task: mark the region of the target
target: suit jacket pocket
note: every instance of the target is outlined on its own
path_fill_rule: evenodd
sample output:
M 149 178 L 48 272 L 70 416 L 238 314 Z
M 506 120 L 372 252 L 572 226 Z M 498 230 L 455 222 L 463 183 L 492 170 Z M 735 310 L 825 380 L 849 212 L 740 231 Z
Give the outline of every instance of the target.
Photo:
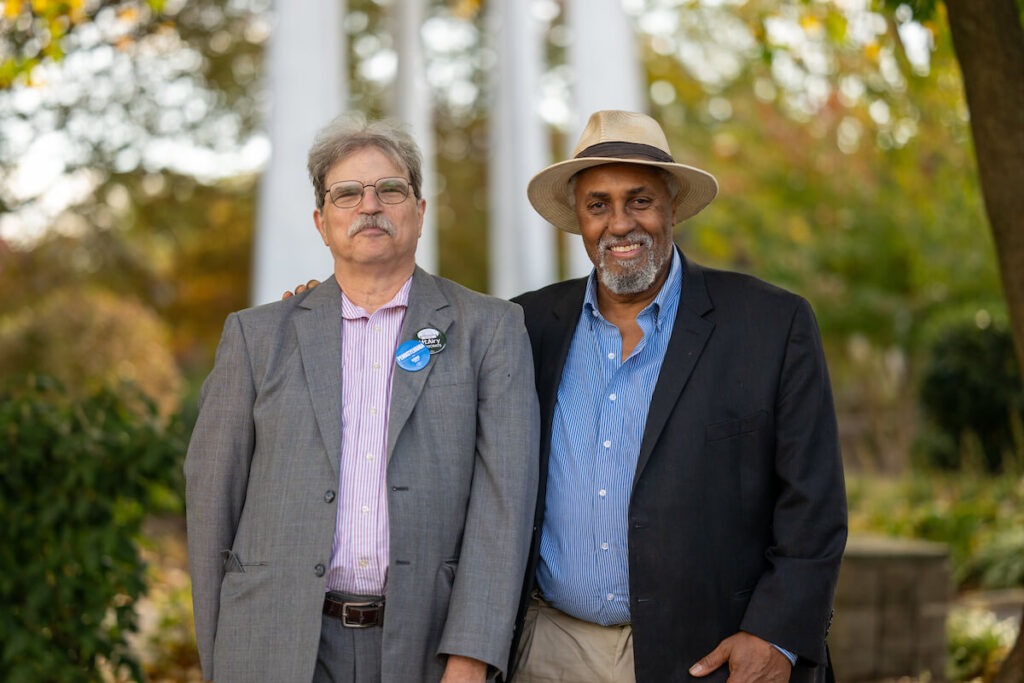
M 225 573 L 243 573 L 245 570 L 238 556 L 231 549 L 226 549 L 222 551 L 223 567 Z
M 710 442 L 731 438 L 756 431 L 766 424 L 768 416 L 767 410 L 761 410 L 743 417 L 709 424 L 706 428 L 706 440 Z
M 435 387 L 455 385 L 472 383 L 474 380 L 474 376 L 470 368 L 464 367 L 438 367 L 427 377 L 426 386 Z

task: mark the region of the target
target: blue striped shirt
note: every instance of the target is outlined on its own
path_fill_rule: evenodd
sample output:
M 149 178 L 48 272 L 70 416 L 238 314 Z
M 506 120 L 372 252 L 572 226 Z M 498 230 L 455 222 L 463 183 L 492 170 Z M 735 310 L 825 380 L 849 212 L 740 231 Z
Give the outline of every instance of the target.
M 623 360 L 620 330 L 603 318 L 597 307 L 596 273 L 590 275 L 581 313 L 563 371 L 555 408 L 537 581 L 543 598 L 565 613 L 590 622 L 607 625 L 630 622 L 627 537 L 629 500 L 649 406 L 675 321 L 682 286 L 681 259 L 674 249 L 670 273 L 657 296 L 636 318 L 644 335 L 628 359 Z

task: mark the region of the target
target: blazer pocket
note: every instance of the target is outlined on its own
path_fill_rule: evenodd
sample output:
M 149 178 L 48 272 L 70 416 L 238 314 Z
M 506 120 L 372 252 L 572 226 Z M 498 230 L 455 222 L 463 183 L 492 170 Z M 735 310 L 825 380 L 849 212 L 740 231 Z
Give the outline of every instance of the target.
M 427 377 L 426 384 L 428 386 L 435 387 L 465 384 L 473 382 L 473 374 L 469 368 L 439 368 Z
M 238 555 L 233 551 L 229 549 L 222 550 L 223 568 L 225 573 L 245 573 L 247 567 L 264 566 L 266 562 L 247 562 L 243 563 Z
M 744 434 L 756 431 L 764 426 L 767 421 L 768 415 L 767 410 L 761 410 L 744 417 L 709 424 L 706 428 L 706 441 L 711 442 L 731 438 Z

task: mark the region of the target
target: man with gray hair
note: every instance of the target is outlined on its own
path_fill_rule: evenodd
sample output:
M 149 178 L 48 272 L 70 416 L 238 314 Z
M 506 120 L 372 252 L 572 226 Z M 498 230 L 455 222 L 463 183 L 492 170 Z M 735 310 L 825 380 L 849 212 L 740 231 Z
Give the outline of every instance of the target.
M 213 369 L 203 386 L 199 415 L 185 463 L 189 553 L 198 646 L 204 680 L 258 682 L 482 681 L 506 668 L 529 542 L 537 478 L 539 418 L 529 343 L 519 306 L 470 291 L 415 267 L 415 253 L 424 214 L 419 151 L 409 136 L 394 126 L 337 120 L 320 132 L 308 156 L 315 197 L 314 223 L 334 260 L 334 273 L 321 287 L 284 300 L 229 315 Z

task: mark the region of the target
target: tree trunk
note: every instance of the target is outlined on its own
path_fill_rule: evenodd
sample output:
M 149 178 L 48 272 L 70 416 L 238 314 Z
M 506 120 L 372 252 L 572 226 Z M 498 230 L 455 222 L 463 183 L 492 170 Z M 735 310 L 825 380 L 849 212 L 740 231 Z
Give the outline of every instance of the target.
M 984 202 L 997 251 L 1003 287 L 1011 323 L 1019 367 L 1024 375 L 1024 33 L 1016 0 L 945 0 L 954 48 L 962 73 Z M 1015 644 L 992 683 L 1024 683 L 1024 622 Z
M 994 240 L 1019 366 L 1024 374 L 1024 34 L 1016 0 L 945 0 L 953 44 L 962 73 L 984 202 Z
M 1022 614 L 1022 627 L 1017 639 L 1016 643 L 994 678 L 991 683 L 1021 683 L 1024 679 L 1024 634 L 1024 614 Z

